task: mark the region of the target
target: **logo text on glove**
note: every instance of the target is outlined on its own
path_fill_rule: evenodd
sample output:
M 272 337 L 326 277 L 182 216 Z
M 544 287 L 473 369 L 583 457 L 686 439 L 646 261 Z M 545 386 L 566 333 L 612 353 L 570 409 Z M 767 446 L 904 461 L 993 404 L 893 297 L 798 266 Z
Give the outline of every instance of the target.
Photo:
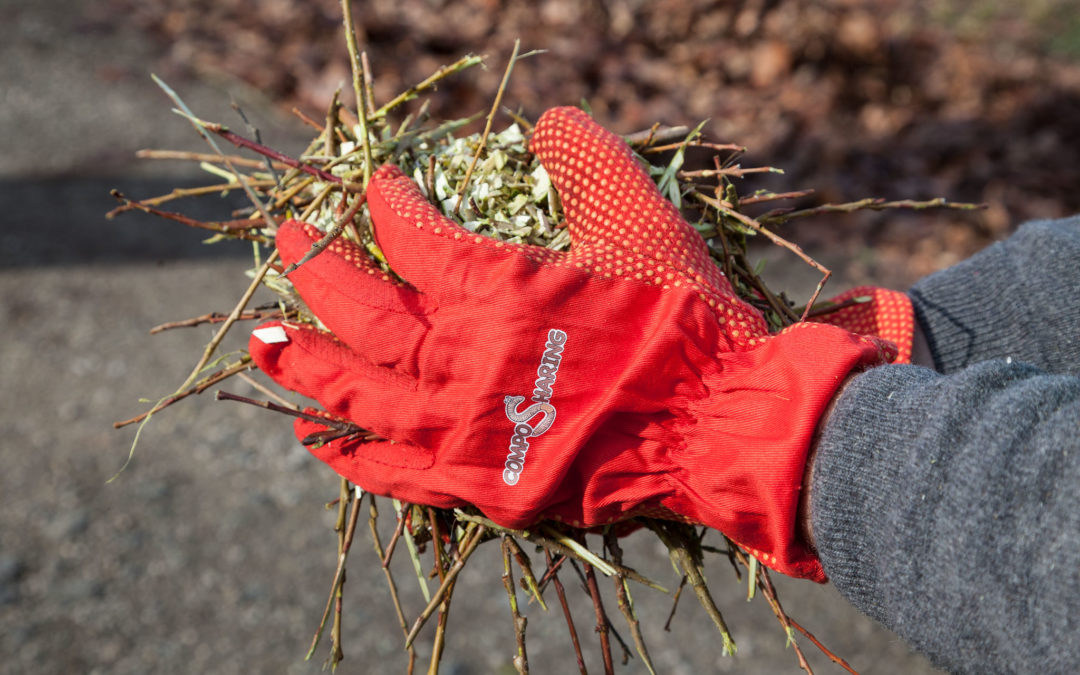
M 506 416 L 514 425 L 514 431 L 510 441 L 509 452 L 504 466 L 503 479 L 505 483 L 512 486 L 517 483 L 524 468 L 525 456 L 529 448 L 529 439 L 540 436 L 550 429 L 556 417 L 556 408 L 550 403 L 567 336 L 563 330 L 551 329 L 548 334 L 544 352 L 537 373 L 531 405 L 519 410 L 519 406 L 526 400 L 524 396 L 506 396 L 504 400 Z M 529 423 L 539 414 L 544 415 L 535 425 Z

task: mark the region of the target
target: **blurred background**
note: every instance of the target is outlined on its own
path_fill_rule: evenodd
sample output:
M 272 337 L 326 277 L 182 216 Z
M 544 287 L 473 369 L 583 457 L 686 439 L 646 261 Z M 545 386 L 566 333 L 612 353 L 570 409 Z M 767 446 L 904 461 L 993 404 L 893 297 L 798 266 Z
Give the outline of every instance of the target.
M 129 214 L 106 221 L 112 187 L 138 199 L 209 181 L 191 164 L 133 159 L 138 148 L 206 149 L 148 77 L 154 71 L 178 90 L 197 115 L 243 129 L 229 103 L 239 102 L 268 145 L 296 155 L 312 134 L 291 112 L 292 107 L 320 120 L 333 90 L 350 79 L 337 2 L 285 0 L 51 1 L 0 2 L 0 276 L 0 673 L 317 672 L 326 653 L 303 660 L 329 590 L 336 555 L 333 516 L 323 505 L 337 495 L 337 479 L 301 449 L 279 417 L 202 396 L 154 416 L 127 471 L 106 485 L 125 461 L 135 430 L 113 431 L 111 422 L 134 415 L 183 381 L 212 332 L 208 327 L 148 336 L 157 323 L 230 308 L 245 287 L 249 246 L 203 246 L 200 235 L 177 225 Z M 444 82 L 430 102 L 432 115 L 452 119 L 488 109 L 514 40 L 549 53 L 519 62 L 504 102 L 533 120 L 546 107 L 587 102 L 597 119 L 617 132 L 702 121 L 712 139 L 749 146 L 744 165 L 767 164 L 785 170 L 746 185 L 776 190 L 816 188 L 804 205 L 877 197 L 985 201 L 983 212 L 869 213 L 791 224 L 781 232 L 835 271 L 831 292 L 865 281 L 901 288 L 1006 236 L 1023 220 L 1080 212 L 1080 15 L 1074 2 L 771 0 L 728 2 L 616 0 L 377 0 L 353 3 L 360 41 L 373 66 L 376 98 L 382 101 L 467 52 L 488 56 L 487 67 Z M 725 562 L 708 571 L 740 648 L 736 658 L 720 657 L 718 636 L 692 598 L 683 598 L 669 633 L 663 630 L 671 599 L 634 588 L 646 638 L 661 672 L 798 673 L 796 658 L 761 599 L 748 604 Z M 514 642 L 494 546 L 467 568 L 454 599 L 443 673 L 510 673 Z M 777 579 L 786 610 L 864 674 L 936 672 L 892 634 L 855 612 L 829 587 Z M 345 595 L 345 673 L 403 672 L 401 635 L 363 523 L 354 548 Z M 574 672 L 576 667 L 562 618 L 528 608 L 532 672 Z M 817 275 L 783 251 L 761 247 L 774 288 L 810 290 Z M 648 537 L 631 537 L 626 557 L 668 587 L 678 585 L 664 554 Z M 196 218 L 224 218 L 241 200 L 206 198 L 175 205 Z M 573 605 L 592 672 L 601 672 L 589 605 Z M 414 615 L 424 604 L 409 569 L 396 569 L 405 605 Z M 803 641 L 817 672 L 842 672 Z M 616 672 L 644 672 L 636 658 Z

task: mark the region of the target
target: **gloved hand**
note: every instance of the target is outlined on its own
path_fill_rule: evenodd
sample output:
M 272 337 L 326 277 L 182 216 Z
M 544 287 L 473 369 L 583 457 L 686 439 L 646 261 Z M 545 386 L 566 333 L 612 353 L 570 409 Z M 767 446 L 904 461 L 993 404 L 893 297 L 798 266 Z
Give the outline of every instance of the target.
M 855 299 L 860 301 L 812 319 L 819 322 L 830 324 L 861 335 L 877 337 L 892 342 L 897 348 L 896 364 L 911 364 L 915 326 L 914 310 L 910 299 L 905 293 L 874 286 L 858 286 L 828 300 L 838 306 Z
M 318 400 L 327 409 L 392 441 L 336 440 L 310 450 L 335 470 L 368 491 L 443 508 L 472 503 L 499 525 L 523 528 L 546 516 L 580 526 L 595 526 L 643 515 L 689 520 L 719 529 L 766 564 L 789 575 L 825 580 L 819 561 L 795 536 L 795 516 L 806 453 L 819 416 L 848 373 L 892 358 L 892 345 L 820 323 L 798 324 L 772 336 L 758 311 L 738 300 L 699 236 L 661 195 L 620 138 L 600 127 L 581 110 L 560 108 L 541 116 L 530 143 L 560 193 L 573 244 L 569 252 L 499 242 L 474 235 L 442 216 L 395 166 L 380 167 L 369 182 L 368 201 L 377 242 L 391 265 L 409 284 L 392 281 L 356 245 L 341 239 L 290 275 L 299 293 L 336 338 L 308 326 L 276 322 L 278 339 L 251 338 L 250 351 L 257 365 L 283 386 Z M 310 226 L 287 221 L 276 236 L 283 263 L 299 260 L 321 234 Z M 299 419 L 294 428 L 301 439 L 323 428 Z

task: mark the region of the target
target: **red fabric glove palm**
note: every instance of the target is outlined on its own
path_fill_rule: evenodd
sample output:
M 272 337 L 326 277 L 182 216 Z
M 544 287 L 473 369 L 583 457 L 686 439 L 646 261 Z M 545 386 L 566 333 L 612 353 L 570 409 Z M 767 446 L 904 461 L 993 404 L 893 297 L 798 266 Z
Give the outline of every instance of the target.
M 758 312 L 737 299 L 698 235 L 662 196 L 623 142 L 576 109 L 553 109 L 539 119 L 531 143 L 562 198 L 573 243 L 568 253 L 477 237 L 439 214 L 396 167 L 382 167 L 372 178 L 367 196 L 376 238 L 390 264 L 409 284 L 394 283 L 356 246 L 342 239 L 290 275 L 300 294 L 337 338 L 308 327 L 283 323 L 284 339 L 267 344 L 254 337 L 249 347 L 257 365 L 284 386 L 316 399 L 330 412 L 353 421 L 393 441 L 336 440 L 310 450 L 339 473 L 369 491 L 442 508 L 472 503 L 498 524 L 522 528 L 546 516 L 589 527 L 644 514 L 684 519 L 718 528 L 771 567 L 795 576 L 824 580 L 820 563 L 795 537 L 795 516 L 807 449 L 819 416 L 849 371 L 886 360 L 889 346 L 821 323 L 800 324 L 772 337 Z M 321 233 L 291 221 L 279 230 L 277 245 L 285 264 L 301 258 Z M 319 424 L 297 421 L 298 437 L 322 430 Z

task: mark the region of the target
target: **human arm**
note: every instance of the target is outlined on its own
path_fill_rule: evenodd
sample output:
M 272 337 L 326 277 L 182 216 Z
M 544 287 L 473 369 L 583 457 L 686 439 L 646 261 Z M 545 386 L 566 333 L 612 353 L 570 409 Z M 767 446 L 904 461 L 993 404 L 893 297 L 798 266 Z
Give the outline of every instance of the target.
M 851 378 L 822 424 L 805 482 L 803 534 L 811 537 L 831 581 L 855 606 L 901 635 L 942 667 L 959 672 L 1064 672 L 1080 661 L 1076 614 L 1080 606 L 1080 388 L 1075 330 L 1080 324 L 1079 276 L 1075 266 L 1080 239 L 1077 219 L 1030 224 L 1011 239 L 917 285 L 911 293 L 938 367 L 948 374 L 911 366 L 885 366 Z M 1019 360 L 1036 361 L 1045 371 Z

